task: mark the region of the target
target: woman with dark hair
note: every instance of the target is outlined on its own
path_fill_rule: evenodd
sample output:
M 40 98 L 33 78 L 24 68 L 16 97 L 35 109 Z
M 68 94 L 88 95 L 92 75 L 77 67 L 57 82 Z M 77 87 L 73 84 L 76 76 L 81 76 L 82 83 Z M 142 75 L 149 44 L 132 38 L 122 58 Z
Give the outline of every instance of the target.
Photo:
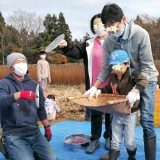
M 97 14 L 92 17 L 92 18 L 90 22 L 90 28 L 93 34 L 95 34 L 95 37 L 88 40 L 87 40 L 79 45 L 73 46 L 67 46 L 67 42 L 64 40 L 59 44 L 59 48 L 61 48 L 64 54 L 78 60 L 83 58 L 84 65 L 85 69 L 85 82 L 86 90 L 88 90 L 95 82 L 100 71 L 102 62 L 103 53 L 103 43 L 104 39 L 108 36 L 104 29 L 104 26 L 101 20 L 101 14 Z M 99 137 L 100 138 L 101 137 L 102 127 L 102 117 L 103 113 L 97 111 L 91 110 L 91 142 L 87 148 L 86 147 L 86 152 L 90 154 L 100 147 Z M 104 137 L 106 141 L 105 146 L 106 150 L 110 148 L 110 116 L 109 114 L 105 114 L 105 124 L 106 130 L 104 133 Z M 99 88 L 103 88 L 107 85 L 107 81 L 102 84 Z

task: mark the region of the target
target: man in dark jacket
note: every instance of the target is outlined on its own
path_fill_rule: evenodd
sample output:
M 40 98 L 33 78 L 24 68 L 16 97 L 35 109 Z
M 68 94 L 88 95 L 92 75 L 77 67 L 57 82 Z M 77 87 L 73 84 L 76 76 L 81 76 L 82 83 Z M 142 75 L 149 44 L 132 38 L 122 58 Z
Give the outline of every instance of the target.
M 55 154 L 47 141 L 51 140 L 52 135 L 44 106 L 44 101 L 45 99 L 41 87 L 39 90 L 39 98 L 37 98 L 35 92 L 37 87 L 37 83 L 31 79 L 28 75 L 26 75 L 28 67 L 27 66 L 27 62 L 26 58 L 23 54 L 19 53 L 12 53 L 7 56 L 7 65 L 10 69 L 11 73 L 10 73 L 1 80 L 0 81 L 0 100 L 1 108 L 0 106 L 1 118 L 1 126 L 2 124 L 4 142 L 10 157 L 14 160 L 35 160 L 33 152 L 37 154 L 40 159 L 51 160 L 55 160 Z M 38 118 L 39 118 L 44 126 L 45 130 L 45 134 L 46 138 L 42 135 L 37 124 Z

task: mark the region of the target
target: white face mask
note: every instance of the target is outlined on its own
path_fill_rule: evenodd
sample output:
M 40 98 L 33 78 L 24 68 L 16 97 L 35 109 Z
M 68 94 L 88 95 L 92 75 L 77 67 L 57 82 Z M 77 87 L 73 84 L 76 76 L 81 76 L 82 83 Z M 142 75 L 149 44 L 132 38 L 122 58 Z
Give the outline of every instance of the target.
M 46 55 L 40 55 L 40 58 L 44 60 L 46 57 Z
M 123 35 L 124 31 L 124 29 L 119 29 L 112 35 L 117 38 L 118 38 Z
M 106 31 L 105 33 L 104 27 L 100 27 L 96 29 L 94 29 L 94 30 L 97 36 L 101 36 L 105 35 Z
M 26 75 L 28 68 L 27 63 L 18 63 L 12 66 L 14 66 L 14 71 L 17 75 L 22 76 Z

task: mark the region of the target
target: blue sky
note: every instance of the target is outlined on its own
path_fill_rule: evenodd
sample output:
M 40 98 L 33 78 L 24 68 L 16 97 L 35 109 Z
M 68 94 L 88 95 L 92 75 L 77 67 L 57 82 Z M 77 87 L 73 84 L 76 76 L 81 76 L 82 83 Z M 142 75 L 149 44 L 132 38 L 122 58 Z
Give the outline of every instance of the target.
M 104 5 L 105 4 L 109 2 L 112 3 L 116 3 L 121 6 L 128 20 L 131 20 L 135 18 L 138 14 L 148 14 L 149 16 L 160 17 L 160 13 L 159 9 L 160 5 L 160 0 L 107 0 L 55 0 L 0 0 L 0 10 L 7 21 L 8 17 L 13 14 L 13 12 L 18 10 L 20 9 L 24 11 L 35 13 L 44 17 L 47 13 L 54 14 L 58 15 L 61 11 L 64 15 L 72 33 L 73 38 L 77 38 L 79 39 L 83 37 L 86 32 L 90 32 L 89 23 L 92 16 L 97 13 L 101 11 Z

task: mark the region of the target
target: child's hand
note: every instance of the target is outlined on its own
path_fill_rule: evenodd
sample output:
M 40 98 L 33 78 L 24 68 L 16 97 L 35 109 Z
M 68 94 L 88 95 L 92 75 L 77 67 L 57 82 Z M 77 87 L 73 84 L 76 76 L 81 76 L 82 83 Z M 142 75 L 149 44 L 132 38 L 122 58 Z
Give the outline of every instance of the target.
M 48 78 L 48 84 L 52 83 L 51 82 L 50 78 L 49 80 Z

